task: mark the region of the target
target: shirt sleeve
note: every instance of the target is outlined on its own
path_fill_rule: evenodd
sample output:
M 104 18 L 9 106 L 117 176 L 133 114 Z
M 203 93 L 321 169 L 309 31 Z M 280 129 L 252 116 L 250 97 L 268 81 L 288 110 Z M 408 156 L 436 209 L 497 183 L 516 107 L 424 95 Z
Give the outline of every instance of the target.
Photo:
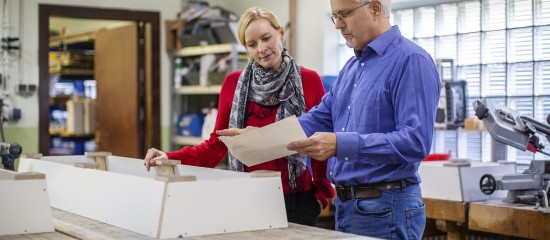
M 322 98 L 319 103 L 316 104 L 316 106 L 312 107 L 307 113 L 302 115 L 298 119 L 307 137 L 309 137 L 316 132 L 333 132 L 332 115 L 332 108 L 333 88 L 331 88 Z
M 434 133 L 434 121 L 440 93 L 440 80 L 432 60 L 418 54 L 411 54 L 404 62 L 390 87 L 395 123 L 395 131 L 384 133 L 371 133 L 363 134 L 356 132 L 337 132 L 337 156 L 339 160 L 356 159 L 364 159 L 373 164 L 398 164 L 406 162 L 416 162 L 421 160 L 430 153 L 432 137 Z
M 326 174 L 328 161 L 320 161 L 313 159 L 311 160 L 312 174 L 312 181 L 313 185 L 314 197 L 322 202 L 323 208 L 328 206 L 328 202 L 327 198 L 332 198 L 335 194 L 334 189 L 328 179 Z M 304 74 L 303 86 L 304 88 L 304 96 L 306 103 L 306 108 L 310 109 L 320 103 L 325 93 L 323 85 L 319 75 L 315 73 L 312 73 L 311 76 Z
M 220 93 L 218 107 L 218 113 L 214 129 L 209 138 L 200 144 L 192 147 L 187 146 L 177 151 L 171 152 L 167 152 L 168 159 L 180 160 L 182 164 L 197 166 L 214 168 L 221 162 L 227 153 L 228 149 L 224 143 L 220 141 L 216 133 L 217 130 L 227 129 L 229 124 L 229 118 L 232 106 L 233 98 L 240 72 L 232 72 L 226 76 Z

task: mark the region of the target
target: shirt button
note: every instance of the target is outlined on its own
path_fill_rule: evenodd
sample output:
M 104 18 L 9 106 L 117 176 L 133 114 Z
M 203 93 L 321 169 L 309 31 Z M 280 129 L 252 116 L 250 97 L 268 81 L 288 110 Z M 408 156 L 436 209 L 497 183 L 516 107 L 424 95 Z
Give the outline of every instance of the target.
M 349 158 L 347 157 L 343 158 L 346 160 L 349 160 Z
M 361 66 L 364 66 L 365 63 L 361 63 Z
M 348 109 L 352 108 L 350 107 L 352 106 L 348 106 Z
M 356 85 L 358 84 L 354 84 L 354 87 L 358 86 Z
M 345 128 L 342 128 L 342 131 L 345 131 Z
M 331 170 L 329 174 L 330 174 L 331 177 L 332 175 L 332 171 Z

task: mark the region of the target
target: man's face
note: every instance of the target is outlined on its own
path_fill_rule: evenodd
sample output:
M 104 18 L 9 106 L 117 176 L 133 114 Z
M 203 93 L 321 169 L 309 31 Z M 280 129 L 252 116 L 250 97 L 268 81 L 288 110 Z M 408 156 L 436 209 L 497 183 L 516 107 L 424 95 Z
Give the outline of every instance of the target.
M 346 41 L 346 45 L 351 48 L 358 50 L 361 50 L 376 37 L 375 34 L 376 25 L 371 6 L 373 0 L 365 0 L 361 1 L 353 0 L 332 0 L 330 1 L 335 28 L 339 30 Z

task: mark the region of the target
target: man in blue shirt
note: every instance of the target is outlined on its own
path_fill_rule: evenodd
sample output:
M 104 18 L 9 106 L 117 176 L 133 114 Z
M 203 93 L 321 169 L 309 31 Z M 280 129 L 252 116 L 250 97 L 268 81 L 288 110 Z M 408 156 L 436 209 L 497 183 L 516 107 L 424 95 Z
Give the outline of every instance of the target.
M 320 104 L 298 119 L 309 138 L 288 144 L 288 148 L 320 160 L 329 159 L 327 172 L 329 179 L 336 185 L 338 196 L 335 201 L 336 209 L 336 230 L 387 239 L 421 239 L 425 225 L 425 211 L 419 184 L 421 180 L 417 171 L 422 159 L 429 154 L 433 138 L 435 115 L 440 94 L 440 82 L 435 64 L 429 54 L 420 47 L 402 36 L 397 26 L 391 26 L 389 21 L 391 0 L 331 0 L 332 20 L 345 39 L 347 46 L 354 49 L 356 55 L 349 59 L 339 74 L 338 78 Z

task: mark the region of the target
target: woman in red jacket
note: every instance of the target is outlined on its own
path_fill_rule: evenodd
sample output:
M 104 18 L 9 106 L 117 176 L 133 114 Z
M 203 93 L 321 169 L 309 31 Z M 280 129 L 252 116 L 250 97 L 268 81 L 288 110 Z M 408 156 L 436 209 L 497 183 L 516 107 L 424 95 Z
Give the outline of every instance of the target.
M 319 75 L 314 71 L 298 66 L 283 47 L 285 32 L 279 21 L 273 13 L 265 9 L 253 7 L 246 10 L 241 16 L 238 23 L 238 34 L 240 42 L 246 49 L 251 60 L 244 69 L 229 73 L 224 80 L 220 94 L 215 128 L 209 139 L 199 145 L 192 147 L 186 147 L 174 152 L 163 152 L 151 147 L 145 158 L 147 170 L 159 159 L 169 159 L 180 160 L 182 164 L 215 168 L 228 152 L 227 148 L 218 138 L 216 131 L 231 128 L 262 127 L 293 115 L 299 116 L 320 102 L 325 92 Z M 328 205 L 327 198 L 334 197 L 334 190 L 326 176 L 327 161 L 311 161 L 312 175 L 307 169 L 305 155 L 295 154 L 254 166 L 247 167 L 229 153 L 231 170 L 250 172 L 257 170 L 267 170 L 280 171 L 285 200 L 288 221 L 308 225 L 315 225 L 321 209 Z

